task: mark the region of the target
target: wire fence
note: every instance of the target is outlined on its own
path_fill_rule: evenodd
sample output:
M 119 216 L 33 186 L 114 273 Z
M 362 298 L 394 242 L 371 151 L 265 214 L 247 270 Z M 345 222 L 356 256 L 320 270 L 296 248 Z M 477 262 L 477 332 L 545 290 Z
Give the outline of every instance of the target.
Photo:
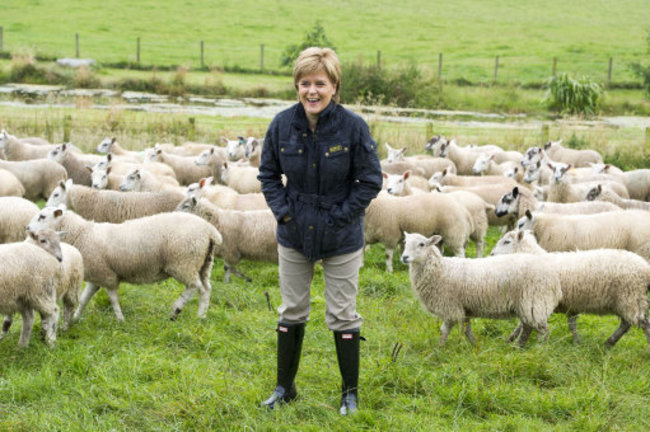
M 204 40 L 164 40 L 142 37 L 131 40 L 113 40 L 108 36 L 99 34 L 83 35 L 75 32 L 69 36 L 70 44 L 69 48 L 62 50 L 60 40 L 19 42 L 22 44 L 33 47 L 37 55 L 49 57 L 76 57 L 91 58 L 103 65 L 117 65 L 137 67 L 169 67 L 184 66 L 192 68 L 215 68 L 234 71 L 276 74 L 290 74 L 290 68 L 280 66 L 280 59 L 285 48 L 262 42 L 256 45 L 245 45 Z M 455 52 L 451 53 L 438 52 L 433 47 L 429 56 L 417 58 L 417 66 L 429 76 L 443 80 L 469 84 L 498 82 L 507 83 L 540 83 L 556 74 L 565 72 L 575 76 L 587 76 L 607 86 L 641 87 L 640 81 L 628 66 L 640 59 L 622 56 L 596 55 L 592 53 L 577 52 L 549 57 L 541 57 L 528 54 L 516 54 L 488 55 L 480 53 Z M 369 65 L 391 69 L 413 64 L 412 54 L 405 52 L 388 52 L 381 50 L 358 53 L 339 50 L 338 54 L 342 62 Z M 6 35 L 0 25 L 0 51 L 11 52 L 15 48 L 6 43 Z

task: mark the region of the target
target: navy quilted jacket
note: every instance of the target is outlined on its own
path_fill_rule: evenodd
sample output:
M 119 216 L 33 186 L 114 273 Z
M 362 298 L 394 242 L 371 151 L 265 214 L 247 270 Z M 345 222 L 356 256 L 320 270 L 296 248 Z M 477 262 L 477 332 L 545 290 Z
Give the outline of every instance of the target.
M 277 239 L 281 245 L 298 250 L 312 261 L 355 251 L 363 246 L 363 217 L 365 209 L 381 189 L 383 180 L 375 143 L 370 135 L 368 127 L 361 117 L 339 105 L 332 102 L 319 116 L 315 133 L 311 131 L 302 105 L 298 103 L 278 114 L 268 128 L 261 156 L 259 179 L 267 202 L 278 221 Z M 282 224 L 282 217 L 288 214 L 292 220 Z M 282 173 L 287 177 L 286 188 L 282 182 Z

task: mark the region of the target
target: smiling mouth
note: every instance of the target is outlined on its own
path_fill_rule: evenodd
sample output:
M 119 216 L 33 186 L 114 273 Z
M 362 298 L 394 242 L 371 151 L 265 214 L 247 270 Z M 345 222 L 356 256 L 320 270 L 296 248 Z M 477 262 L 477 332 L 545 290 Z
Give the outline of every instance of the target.
M 320 99 L 313 99 L 307 98 L 307 101 L 311 103 L 315 103 L 320 101 Z

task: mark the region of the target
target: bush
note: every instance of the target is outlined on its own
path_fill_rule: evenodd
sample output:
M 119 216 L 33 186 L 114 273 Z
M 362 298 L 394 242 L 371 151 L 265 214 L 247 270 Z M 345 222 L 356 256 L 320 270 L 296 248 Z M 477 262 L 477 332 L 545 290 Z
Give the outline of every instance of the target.
M 286 47 L 281 57 L 281 66 L 291 66 L 297 58 L 298 56 L 304 49 L 315 46 L 320 47 L 328 47 L 336 51 L 336 49 L 326 36 L 325 30 L 321 24 L 317 22 L 314 27 L 305 37 L 304 41 L 298 45 L 291 45 Z
M 600 100 L 602 93 L 602 87 L 587 77 L 583 77 L 577 80 L 571 77 L 568 74 L 564 73 L 557 76 L 554 76 L 547 80 L 547 90 L 544 101 L 548 105 L 550 109 L 564 113 L 575 114 L 593 115 L 598 113 Z

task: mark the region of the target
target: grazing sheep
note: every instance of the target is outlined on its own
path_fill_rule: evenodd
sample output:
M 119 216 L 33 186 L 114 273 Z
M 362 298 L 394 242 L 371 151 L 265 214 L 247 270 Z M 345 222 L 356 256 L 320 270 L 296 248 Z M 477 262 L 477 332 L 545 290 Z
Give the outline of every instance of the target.
M 519 339 L 519 346 L 524 347 L 532 330 L 537 330 L 541 340 L 548 337 L 548 318 L 560 302 L 562 295 L 558 276 L 537 263 L 538 256 L 530 254 L 472 259 L 443 257 L 436 246 L 442 239 L 438 234 L 429 238 L 416 233 L 405 233 L 405 247 L 400 261 L 408 265 L 412 289 L 426 309 L 442 319 L 440 345 L 444 346 L 449 333 L 456 323 L 463 323 L 466 337 L 474 345 L 470 324 L 470 318 L 493 318 L 500 319 L 518 317 L 523 324 L 523 329 Z
M 41 328 L 47 344 L 51 345 L 55 344 L 59 309 L 56 302 L 56 290 L 57 282 L 61 276 L 61 267 L 59 262 L 52 254 L 37 246 L 24 241 L 0 245 L 0 260 L 2 271 L 0 271 L 0 314 L 5 316 L 0 340 L 4 338 L 9 330 L 12 322 L 11 318 L 17 312 L 21 314 L 23 322 L 22 329 L 18 344 L 19 347 L 25 347 L 29 344 L 34 318 L 34 309 L 41 314 Z
M 611 203 L 596 203 L 585 201 L 570 203 L 541 202 L 535 198 L 532 192 L 515 186 L 512 191 L 504 195 L 499 201 L 496 206 L 495 212 L 497 216 L 502 217 L 506 215 L 511 215 L 518 218 L 528 210 L 533 211 L 539 211 L 547 213 L 568 214 L 591 214 L 609 211 L 621 210 L 621 208 Z
M 33 217 L 39 210 L 38 206 L 29 200 L 17 197 L 0 197 L 0 243 L 9 243 L 21 241 L 25 238 L 25 227 Z
M 579 150 L 570 149 L 562 146 L 562 139 L 554 142 L 549 140 L 544 147 L 544 150 L 550 159 L 557 162 L 561 162 L 572 165 L 576 167 L 589 167 L 591 163 L 596 164 L 603 163 L 602 156 L 594 150 L 589 149 Z
M 8 161 L 0 160 L 0 168 L 11 172 L 21 183 L 25 189 L 24 197 L 31 200 L 47 199 L 60 180 L 64 182 L 67 178 L 67 172 L 61 165 L 53 161 L 46 159 L 33 159 L 35 160 L 17 161 Z
M 624 249 L 635 253 L 650 261 L 650 219 L 647 212 L 642 210 L 621 210 L 585 215 L 566 215 L 526 211 L 525 215 L 518 220 L 517 228 L 521 230 L 529 230 L 533 232 L 541 247 L 550 252 L 597 249 L 601 248 L 616 249 Z
M 366 244 L 382 243 L 385 248 L 387 273 L 393 271 L 392 261 L 394 250 L 401 239 L 403 231 L 419 232 L 426 235 L 441 234 L 444 239 L 444 243 L 455 256 L 465 256 L 465 248 L 473 229 L 471 217 L 467 209 L 450 196 L 439 193 L 431 193 L 399 197 L 395 197 L 381 191 L 378 196 L 372 201 L 366 210 L 364 222 L 364 236 Z
M 194 215 L 175 212 L 155 215 L 127 221 L 119 224 L 101 223 L 86 220 L 74 212 L 48 206 L 37 214 L 27 226 L 32 230 L 47 228 L 65 231 L 71 244 L 78 249 L 83 258 L 86 286 L 73 319 L 78 320 L 90 299 L 102 285 L 106 289 L 117 319 L 124 321 L 118 297 L 118 287 L 121 282 L 140 284 L 158 282 L 172 277 L 185 286 L 185 290 L 174 304 L 171 315 L 172 320 L 176 318 L 187 301 L 198 291 L 199 295 L 198 318 L 205 318 L 209 304 L 211 287 L 210 280 L 214 252 L 222 243 L 221 235 L 211 224 Z
M 11 172 L 7 170 L 0 168 L 0 197 L 8 197 L 6 196 L 20 197 L 24 196 L 25 192 L 25 188 L 17 177 Z
M 62 165 L 66 170 L 69 179 L 73 180 L 75 184 L 87 186 L 91 186 L 92 182 L 91 175 L 91 170 L 87 164 L 75 154 L 69 151 L 69 144 L 65 143 L 56 146 L 47 154 L 47 158 L 52 160 Z
M 79 295 L 83 286 L 84 269 L 82 256 L 78 249 L 71 245 L 66 243 L 61 243 L 57 232 L 48 228 L 38 230 L 36 233 L 28 231 L 27 241 L 32 243 L 40 247 L 54 255 L 61 263 L 62 268 L 61 274 L 56 287 L 57 299 L 62 301 L 63 309 L 63 318 L 60 327 L 62 331 L 66 331 L 72 323 L 73 314 L 79 302 Z
M 585 251 L 548 253 L 538 245 L 533 235 L 525 231 L 510 231 L 503 236 L 492 250 L 492 255 L 518 253 L 539 254 L 539 265 L 543 265 L 559 277 L 562 293 L 562 299 L 556 311 L 566 313 L 568 326 L 573 335 L 574 344 L 580 342 L 577 330 L 577 317 L 579 313 L 600 314 L 614 314 L 620 317 L 622 323 L 606 342 L 607 347 L 614 346 L 632 324 L 644 330 L 649 346 L 650 344 L 650 324 L 647 313 L 649 304 L 647 294 L 650 283 L 650 264 L 634 253 L 622 250 L 602 249 Z M 519 334 L 520 326 L 511 335 L 512 340 Z
M 51 195 L 46 204 L 48 206 L 57 206 L 64 204 L 68 209 L 73 210 L 83 217 L 96 222 L 104 222 L 119 223 L 128 220 L 165 212 L 172 212 L 185 196 L 180 192 L 133 192 L 128 194 L 111 190 L 99 190 L 84 186 L 74 184 L 68 179 L 65 183 L 61 182 Z
M 610 190 L 604 188 L 599 184 L 593 187 L 587 194 L 586 199 L 590 202 L 595 202 L 611 204 L 624 209 L 638 209 L 650 211 L 650 202 L 631 199 L 624 199 Z
M 188 212 L 199 216 L 206 220 L 216 227 L 223 237 L 223 242 L 215 254 L 224 260 L 225 278 L 226 283 L 230 282 L 230 274 L 232 273 L 250 282 L 250 278 L 236 269 L 236 265 L 243 259 L 278 263 L 277 240 L 277 222 L 270 209 L 245 211 L 221 209 L 205 199 L 198 200 L 194 197 L 189 197 L 179 204 L 177 211 Z
M 186 193 L 187 197 L 205 198 L 212 203 L 222 209 L 243 210 L 262 210 L 269 209 L 267 202 L 262 193 L 257 193 L 241 194 L 231 188 L 221 185 L 210 185 L 213 177 L 209 177 L 205 179 L 202 179 L 197 183 L 188 186 Z
M 179 183 L 186 186 L 190 184 L 198 181 L 202 178 L 210 176 L 211 172 L 210 168 L 206 166 L 196 166 L 194 157 L 186 157 L 169 154 L 164 151 L 156 144 L 152 153 L 151 151 L 149 162 L 161 162 L 167 164 L 172 168 Z
M 413 175 L 410 170 L 401 175 L 388 174 L 384 172 L 382 173 L 384 181 L 383 184 L 384 189 L 391 195 L 400 196 L 405 196 L 415 194 L 428 192 L 430 189 L 428 181 L 423 177 L 417 175 Z
M 235 165 L 234 163 L 223 162 L 220 179 L 223 184 L 233 189 L 242 194 L 253 193 L 261 193 L 261 183 L 258 179 L 259 171 L 257 167 Z

